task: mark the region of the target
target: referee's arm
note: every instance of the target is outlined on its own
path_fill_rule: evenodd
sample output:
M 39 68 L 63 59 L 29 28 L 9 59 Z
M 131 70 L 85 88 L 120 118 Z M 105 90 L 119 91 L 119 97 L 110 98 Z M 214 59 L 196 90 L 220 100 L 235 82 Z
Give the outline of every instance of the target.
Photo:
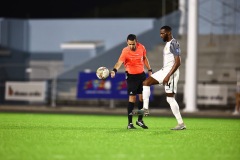
M 143 58 L 143 60 L 145 65 L 148 70 L 148 72 L 151 76 L 152 73 L 152 70 L 148 59 L 145 55 Z
M 123 63 L 122 61 L 118 61 L 114 66 L 113 70 L 111 72 L 111 78 L 114 78 L 116 73 Z

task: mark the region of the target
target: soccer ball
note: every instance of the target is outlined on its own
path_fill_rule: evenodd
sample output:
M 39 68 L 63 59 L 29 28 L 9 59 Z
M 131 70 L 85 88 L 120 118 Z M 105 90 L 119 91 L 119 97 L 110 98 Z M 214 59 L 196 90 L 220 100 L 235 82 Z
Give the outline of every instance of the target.
M 99 67 L 96 72 L 96 77 L 97 75 L 98 79 L 105 79 L 109 76 L 109 72 L 108 68 L 104 67 Z

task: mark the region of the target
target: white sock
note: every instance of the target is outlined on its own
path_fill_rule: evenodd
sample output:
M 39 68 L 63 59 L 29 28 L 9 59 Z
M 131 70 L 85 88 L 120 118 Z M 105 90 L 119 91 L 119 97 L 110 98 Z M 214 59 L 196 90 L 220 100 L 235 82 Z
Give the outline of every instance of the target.
M 144 109 L 148 109 L 149 108 L 149 104 L 150 90 L 150 86 L 143 86 L 143 93 L 142 91 L 143 97 L 143 107 Z
M 183 122 L 182 118 L 180 113 L 179 106 L 174 97 L 167 97 L 167 101 L 169 104 L 171 108 L 172 112 L 174 115 L 178 123 L 178 124 L 182 124 Z

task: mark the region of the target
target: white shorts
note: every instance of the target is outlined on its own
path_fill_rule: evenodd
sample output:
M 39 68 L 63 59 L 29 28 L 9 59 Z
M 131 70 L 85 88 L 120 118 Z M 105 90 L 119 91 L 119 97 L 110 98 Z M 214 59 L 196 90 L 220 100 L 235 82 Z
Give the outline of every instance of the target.
M 177 93 L 177 84 L 179 79 L 179 75 L 180 73 L 178 68 L 173 75 L 171 75 L 167 86 L 167 83 L 165 86 L 165 92 L 168 93 Z M 171 69 L 172 68 L 162 68 L 162 69 L 152 74 L 151 77 L 153 78 L 159 82 L 159 85 L 163 85 L 163 81 L 164 79 Z

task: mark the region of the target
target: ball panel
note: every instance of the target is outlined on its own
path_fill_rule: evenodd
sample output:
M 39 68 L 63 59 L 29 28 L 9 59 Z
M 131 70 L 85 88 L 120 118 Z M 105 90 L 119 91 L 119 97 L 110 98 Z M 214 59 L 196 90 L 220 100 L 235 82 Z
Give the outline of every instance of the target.
M 98 79 L 105 79 L 109 76 L 109 72 L 108 68 L 104 67 L 99 67 L 96 72 L 96 77 L 97 75 Z

